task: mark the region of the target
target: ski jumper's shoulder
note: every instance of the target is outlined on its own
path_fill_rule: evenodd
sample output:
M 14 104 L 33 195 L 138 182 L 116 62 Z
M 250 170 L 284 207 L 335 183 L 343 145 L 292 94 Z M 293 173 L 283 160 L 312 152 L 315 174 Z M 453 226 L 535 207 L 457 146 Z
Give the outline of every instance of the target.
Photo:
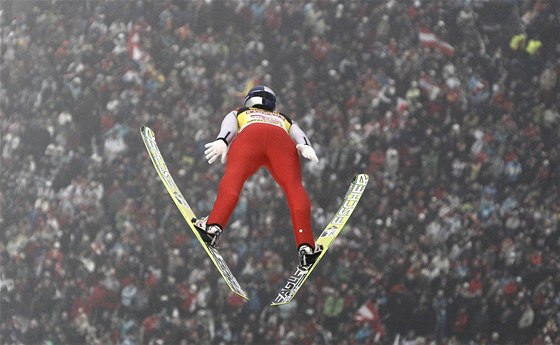
M 235 111 L 238 117 L 241 113 L 242 113 L 251 108 L 245 107 L 239 107 L 241 108 L 237 108 Z
M 282 112 L 278 112 L 278 114 L 282 115 L 289 124 L 291 125 L 293 124 L 293 120 L 289 116 Z

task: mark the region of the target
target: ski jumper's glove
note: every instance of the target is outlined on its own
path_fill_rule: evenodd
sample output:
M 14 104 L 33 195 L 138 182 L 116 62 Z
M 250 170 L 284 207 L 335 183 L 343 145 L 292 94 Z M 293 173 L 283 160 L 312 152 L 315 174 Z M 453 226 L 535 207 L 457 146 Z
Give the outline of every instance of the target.
M 220 139 L 213 142 L 205 144 L 206 149 L 204 153 L 207 160 L 210 165 L 215 161 L 216 161 L 219 156 L 221 157 L 221 163 L 225 163 L 228 150 L 228 146 L 224 140 Z
M 318 162 L 318 158 L 316 154 L 314 149 L 310 146 L 305 144 L 297 144 L 296 147 L 300 152 L 304 158 L 306 158 L 316 163 Z

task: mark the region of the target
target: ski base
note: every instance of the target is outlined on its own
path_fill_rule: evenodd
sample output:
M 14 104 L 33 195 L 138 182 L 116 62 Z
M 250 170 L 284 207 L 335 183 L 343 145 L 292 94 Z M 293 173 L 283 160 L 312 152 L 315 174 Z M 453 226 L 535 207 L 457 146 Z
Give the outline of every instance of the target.
M 271 304 L 273 306 L 277 306 L 289 303 L 295 296 L 304 283 L 323 257 L 334 240 L 342 230 L 356 207 L 367 185 L 369 178 L 367 174 L 356 175 L 345 196 L 342 204 L 336 213 L 332 218 L 319 237 L 316 242 L 316 246 L 323 246 L 322 252 L 313 265 L 309 268 L 304 268 L 298 265 L 294 273 L 289 277 L 287 281 Z
M 157 144 L 154 132 L 147 126 L 141 127 L 141 135 L 152 162 L 157 172 L 167 191 L 187 223 L 220 273 L 227 285 L 234 293 L 247 300 L 249 295 L 242 288 L 226 263 L 222 256 L 216 248 L 208 245 L 203 241 L 201 236 L 194 226 L 191 220 L 196 217 L 193 210 L 186 201 L 170 173 Z

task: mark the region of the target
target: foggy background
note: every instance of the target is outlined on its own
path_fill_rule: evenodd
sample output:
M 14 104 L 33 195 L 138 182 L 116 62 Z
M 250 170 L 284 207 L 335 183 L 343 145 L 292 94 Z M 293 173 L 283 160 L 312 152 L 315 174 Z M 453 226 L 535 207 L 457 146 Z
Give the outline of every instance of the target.
M 1 0 L 0 5 L 0 119 L 1 123 L 0 200 L 0 343 L 5 344 L 479 344 L 554 344 L 560 342 L 560 223 L 559 4 L 556 0 L 276 1 L 237 0 L 157 1 L 63 1 Z M 173 176 L 198 216 L 209 214 L 224 166 L 206 164 L 202 146 L 215 139 L 224 114 L 241 105 L 247 89 L 258 84 L 270 86 L 278 96 L 278 110 L 290 115 L 307 133 L 320 159 L 318 164 L 302 161 L 305 185 L 312 202 L 314 232 L 316 237 L 335 211 L 354 174 L 368 172 L 371 183 L 349 223 L 292 303 L 276 309 L 268 306 L 298 261 L 286 201 L 271 176 L 263 169 L 248 181 L 234 215 L 220 241 L 220 251 L 251 298 L 247 303 L 231 294 L 167 195 L 145 151 L 138 131 L 143 124 L 151 127 Z

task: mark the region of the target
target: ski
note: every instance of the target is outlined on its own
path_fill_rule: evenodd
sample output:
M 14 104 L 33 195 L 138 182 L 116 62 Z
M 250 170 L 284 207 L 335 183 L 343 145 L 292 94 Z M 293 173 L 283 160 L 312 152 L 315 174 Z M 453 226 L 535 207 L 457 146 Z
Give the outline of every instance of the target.
M 157 172 L 167 191 L 187 223 L 224 279 L 228 286 L 234 293 L 247 300 L 249 296 L 242 288 L 219 252 L 216 248 L 208 245 L 203 241 L 199 233 L 194 226 L 192 220 L 195 216 L 194 212 L 187 202 L 183 195 L 179 189 L 169 171 L 157 144 L 154 132 L 147 126 L 141 127 L 141 135 L 152 162 Z
M 348 190 L 340 207 L 320 235 L 316 242 L 316 246 L 322 246 L 322 252 L 313 265 L 309 268 L 302 268 L 299 264 L 295 271 L 288 279 L 274 300 L 270 305 L 275 306 L 286 304 L 291 301 L 323 257 L 332 243 L 342 230 L 356 207 L 365 189 L 369 179 L 368 174 L 360 174 L 355 176 Z

